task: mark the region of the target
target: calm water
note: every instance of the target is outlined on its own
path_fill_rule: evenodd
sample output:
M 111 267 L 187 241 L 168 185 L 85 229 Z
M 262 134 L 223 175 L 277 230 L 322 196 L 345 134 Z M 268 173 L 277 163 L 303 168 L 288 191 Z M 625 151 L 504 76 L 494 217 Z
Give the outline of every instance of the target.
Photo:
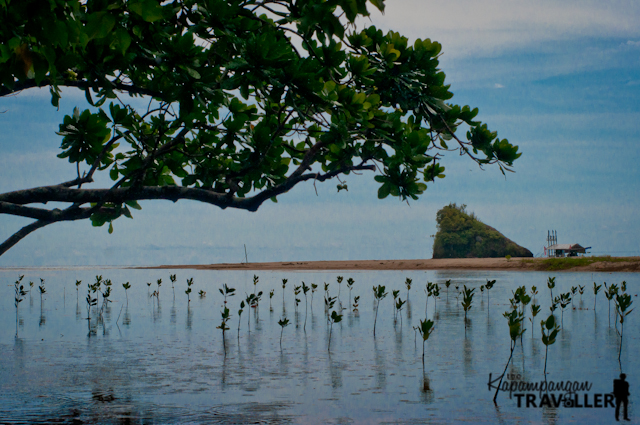
M 437 423 L 606 423 L 614 420 L 614 408 L 518 408 L 516 398 L 500 392 L 497 408 L 492 402 L 493 392 L 488 389 L 489 374 L 500 376 L 508 359 L 510 342 L 506 320 L 503 316 L 516 285 L 537 286 L 542 310 L 531 327 L 527 313 L 525 337 L 516 349 L 508 372 L 529 383 L 543 380 L 545 348 L 540 339 L 539 320 L 549 312 L 550 296 L 546 285 L 547 273 L 431 271 L 395 272 L 259 272 L 258 291 L 265 291 L 258 310 L 243 313 L 239 337 L 237 309 L 245 293 L 253 293 L 253 272 L 83 269 L 0 270 L 0 300 L 0 423 L 300 423 L 304 424 Z M 628 283 L 628 293 L 637 294 L 640 274 L 557 273 L 554 295 L 568 291 L 571 286 L 584 285 L 585 290 L 564 313 L 564 329 L 548 352 L 547 381 L 589 381 L 592 389 L 578 393 L 581 404 L 585 393 L 592 404 L 595 393 L 611 393 L 613 380 L 620 372 L 618 353 L 620 339 L 608 317 L 608 302 L 600 291 L 595 312 L 592 282 Z M 621 363 L 630 383 L 632 423 L 640 423 L 636 401 L 640 394 L 638 312 L 634 311 L 625 323 Z M 323 303 L 323 282 L 330 283 L 330 294 L 338 295 L 337 275 L 344 276 L 339 298 L 346 309 L 350 298 L 345 279 L 356 279 L 351 297 L 360 296 L 359 313 L 343 310 L 343 321 L 333 326 L 330 353 L 327 349 L 329 334 Z M 98 274 L 113 281 L 112 302 L 104 312 L 104 325 L 96 323 L 95 308 L 90 322 L 96 334 L 89 334 L 86 305 L 87 285 Z M 436 323 L 434 332 L 427 342 L 425 368 L 422 364 L 422 344 L 412 328 L 425 316 L 427 280 L 442 284 L 447 278 L 454 282 L 447 292 L 443 284 L 436 305 L 430 298 L 427 313 Z M 223 299 L 217 289 L 225 282 L 239 293 L 228 300 L 232 315 L 226 337 L 226 358 L 219 326 Z M 454 285 L 478 287 L 465 334 L 464 313 L 455 295 Z M 306 330 L 304 297 L 295 315 L 293 288 L 303 281 L 320 285 L 308 307 Z M 34 281 L 34 290 L 20 303 L 17 336 L 12 284 L 21 273 L 25 282 Z M 406 299 L 405 277 L 414 279 L 409 301 L 394 324 L 391 289 L 401 289 L 400 298 Z M 375 310 L 371 286 L 386 285 L 389 294 L 379 305 L 376 338 L 372 335 Z M 478 289 L 488 279 L 498 280 L 489 298 Z M 279 319 L 285 316 L 293 323 L 284 329 L 281 348 Z M 185 292 L 188 277 L 195 278 L 189 306 Z M 45 278 L 47 291 L 41 304 L 38 278 Z M 148 294 L 157 288 L 156 279 L 163 281 L 158 302 Z M 175 297 L 168 274 L 176 272 Z M 127 303 L 122 283 L 131 282 Z M 283 301 L 282 277 L 288 279 Z M 75 280 L 83 281 L 76 296 Z M 275 289 L 270 309 L 268 292 Z M 199 289 L 207 292 L 205 299 L 197 295 Z

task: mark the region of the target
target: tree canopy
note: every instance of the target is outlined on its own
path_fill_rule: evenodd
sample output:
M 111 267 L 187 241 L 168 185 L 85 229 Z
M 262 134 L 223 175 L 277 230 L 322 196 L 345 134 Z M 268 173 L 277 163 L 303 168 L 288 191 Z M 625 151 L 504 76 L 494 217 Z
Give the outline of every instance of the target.
M 304 181 L 321 181 L 364 170 L 373 171 L 379 184 L 378 197 L 396 196 L 402 200 L 417 199 L 436 178 L 444 178 L 443 153 L 456 150 L 481 166 L 495 163 L 504 174 L 520 155 L 517 148 L 475 119 L 479 110 L 449 102 L 453 96 L 438 65 L 442 45 L 429 39 L 410 41 L 396 32 L 384 33 L 372 26 L 361 28 L 355 20 L 368 15 L 370 6 L 384 10 L 383 0 L 289 0 L 0 0 L 0 98 L 36 87 L 49 87 L 53 107 L 57 107 L 66 86 L 84 91 L 91 107 L 64 117 L 57 133 L 61 138 L 60 155 L 75 167 L 76 179 L 41 187 L 21 189 L 0 194 L 0 213 L 35 219 L 0 245 L 0 255 L 36 229 L 56 222 L 89 219 L 94 226 L 110 225 L 121 216 L 132 217 L 130 208 L 139 209 L 138 201 L 154 199 L 202 201 L 222 208 L 237 208 L 253 211 Z M 114 183 L 109 187 L 95 187 L 95 173 L 107 173 Z M 144 97 L 145 108 L 135 107 L 131 97 Z M 65 203 L 65 208 L 45 208 L 48 202 Z M 455 135 L 462 126 L 467 138 Z
M 444 207 L 438 212 L 436 217 L 438 230 L 434 240 L 433 251 L 433 258 L 493 258 L 509 256 L 514 257 L 534 257 L 530 251 L 507 238 L 495 229 L 479 221 L 473 213 L 467 213 L 465 204 L 459 206 L 454 203 Z

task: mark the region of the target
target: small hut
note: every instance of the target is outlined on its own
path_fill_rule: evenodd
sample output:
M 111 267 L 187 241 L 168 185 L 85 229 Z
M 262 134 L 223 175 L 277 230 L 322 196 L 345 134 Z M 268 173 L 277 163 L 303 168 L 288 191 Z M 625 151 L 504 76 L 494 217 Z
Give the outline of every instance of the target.
M 579 253 L 584 255 L 589 247 L 585 248 L 578 244 L 554 244 L 547 248 L 549 256 L 564 257 L 569 257 L 578 256 Z

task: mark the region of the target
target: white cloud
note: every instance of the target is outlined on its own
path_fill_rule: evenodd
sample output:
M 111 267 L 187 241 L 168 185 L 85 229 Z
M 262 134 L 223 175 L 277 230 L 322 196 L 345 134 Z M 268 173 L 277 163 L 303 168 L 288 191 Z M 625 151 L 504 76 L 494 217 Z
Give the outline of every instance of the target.
M 640 3 L 617 0 L 607 2 L 570 0 L 566 1 L 546 0 L 535 2 L 520 0 L 387 0 L 384 16 L 376 11 L 372 13 L 372 22 L 381 28 L 395 30 L 411 38 L 430 38 L 441 42 L 447 56 L 490 55 L 508 49 L 534 45 L 547 41 L 585 37 L 624 37 L 635 38 L 640 35 L 640 28 L 637 24 L 640 17 Z
M 494 86 L 494 88 L 499 89 L 504 88 L 505 86 L 501 84 L 497 83 L 495 83 Z

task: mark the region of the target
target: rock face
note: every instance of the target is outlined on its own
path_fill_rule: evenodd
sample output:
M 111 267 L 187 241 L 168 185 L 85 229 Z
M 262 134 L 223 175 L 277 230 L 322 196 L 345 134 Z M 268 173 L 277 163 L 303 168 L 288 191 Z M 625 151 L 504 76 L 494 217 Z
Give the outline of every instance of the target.
M 495 229 L 479 221 L 473 213 L 469 214 L 466 211 L 466 205 L 457 206 L 456 204 L 451 204 L 441 209 L 437 214 L 437 221 L 438 231 L 435 237 L 433 249 L 433 258 L 489 258 L 504 257 L 508 255 L 512 257 L 533 257 L 532 252 L 507 238 Z

